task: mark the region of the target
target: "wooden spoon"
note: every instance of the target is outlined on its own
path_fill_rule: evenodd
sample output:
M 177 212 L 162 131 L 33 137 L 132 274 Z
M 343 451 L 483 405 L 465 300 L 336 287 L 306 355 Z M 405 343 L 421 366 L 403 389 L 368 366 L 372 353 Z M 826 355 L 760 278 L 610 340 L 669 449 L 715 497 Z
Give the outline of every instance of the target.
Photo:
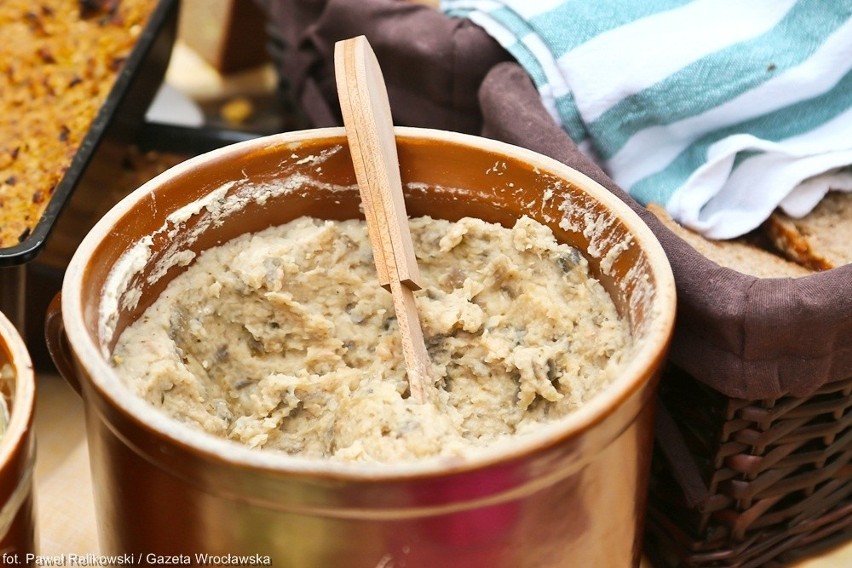
M 404 200 L 391 113 L 383 76 L 374 53 L 364 35 L 336 42 L 334 55 L 337 89 L 351 154 L 368 226 L 368 231 L 380 284 L 391 292 L 399 329 L 411 396 L 418 402 L 425 402 L 427 390 L 432 383 L 429 361 L 412 290 L 420 289 L 420 275 L 413 247 Z

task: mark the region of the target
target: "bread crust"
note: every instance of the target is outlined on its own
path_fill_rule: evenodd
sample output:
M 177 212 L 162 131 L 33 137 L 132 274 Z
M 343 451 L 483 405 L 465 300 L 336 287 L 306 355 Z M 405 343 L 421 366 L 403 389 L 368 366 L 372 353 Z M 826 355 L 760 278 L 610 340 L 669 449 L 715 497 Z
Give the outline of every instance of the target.
M 787 259 L 814 270 L 828 270 L 852 262 L 852 235 L 849 230 L 852 226 L 852 193 L 833 191 L 828 193 L 812 212 L 800 219 L 794 219 L 780 211 L 775 211 L 763 225 L 763 229 L 776 247 Z
M 646 207 L 668 228 L 705 257 L 719 265 L 746 274 L 761 278 L 801 277 L 812 273 L 811 269 L 789 261 L 757 246 L 744 238 L 728 240 L 711 240 L 677 223 L 668 213 L 662 205 L 650 204 Z

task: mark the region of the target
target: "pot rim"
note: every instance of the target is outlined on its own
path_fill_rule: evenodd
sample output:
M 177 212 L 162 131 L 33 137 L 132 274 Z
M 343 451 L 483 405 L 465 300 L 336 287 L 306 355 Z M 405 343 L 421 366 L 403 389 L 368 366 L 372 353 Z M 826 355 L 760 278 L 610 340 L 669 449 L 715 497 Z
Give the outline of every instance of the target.
M 369 481 L 394 480 L 411 477 L 441 476 L 486 467 L 532 454 L 571 438 L 600 422 L 635 394 L 654 375 L 651 371 L 664 355 L 673 331 L 675 308 L 675 285 L 668 259 L 653 233 L 629 206 L 591 178 L 558 161 L 525 148 L 477 136 L 441 130 L 410 127 L 395 127 L 396 135 L 416 141 L 437 141 L 458 144 L 513 157 L 573 183 L 607 208 L 625 225 L 645 254 L 656 284 L 648 313 L 650 320 L 642 339 L 643 344 L 613 382 L 574 412 L 556 422 L 544 425 L 521 437 L 499 442 L 462 457 L 435 457 L 400 463 L 349 463 L 287 455 L 283 453 L 251 449 L 237 442 L 217 437 L 181 423 L 151 406 L 124 386 L 101 352 L 101 346 L 92 341 L 83 319 L 82 291 L 86 268 L 99 243 L 108 238 L 112 227 L 150 192 L 165 181 L 203 164 L 223 159 L 232 154 L 312 140 L 346 138 L 343 126 L 280 133 L 237 143 L 191 158 L 153 178 L 125 197 L 100 219 L 84 238 L 67 267 L 62 289 L 62 319 L 75 360 L 85 376 L 79 378 L 141 427 L 165 436 L 188 451 L 212 461 L 275 472 Z
M 35 376 L 31 357 L 25 344 L 18 331 L 6 316 L 0 311 L 0 338 L 5 344 L 11 358 L 9 364 L 13 367 L 15 374 L 15 386 L 6 429 L 0 438 L 0 468 L 5 467 L 10 461 L 30 431 L 35 407 Z

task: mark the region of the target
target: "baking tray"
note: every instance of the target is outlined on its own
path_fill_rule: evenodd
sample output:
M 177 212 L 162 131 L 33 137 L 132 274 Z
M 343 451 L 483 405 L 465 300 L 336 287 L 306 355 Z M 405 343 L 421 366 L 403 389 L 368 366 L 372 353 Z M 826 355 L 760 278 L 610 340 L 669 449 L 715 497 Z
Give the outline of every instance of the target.
M 227 145 L 252 139 L 262 135 L 262 133 L 204 125 L 197 127 L 190 127 L 179 125 L 154 122 L 144 122 L 135 141 L 138 147 L 143 151 L 152 151 L 195 156 Z
M 114 85 L 71 161 L 68 169 L 56 187 L 48 204 L 31 232 L 23 241 L 11 247 L 0 248 L 0 267 L 20 265 L 33 259 L 43 248 L 60 214 L 76 188 L 92 169 L 98 167 L 98 148 L 107 141 L 111 143 L 126 144 L 133 139 L 144 118 L 145 113 L 163 79 L 176 37 L 179 6 L 179 0 L 159 0 L 149 20 L 117 76 Z
M 32 296 L 50 297 L 58 289 L 57 278 L 51 278 L 48 285 L 44 279 L 32 274 L 31 262 L 45 247 L 54 228 L 76 189 L 88 179 L 106 179 L 104 172 L 117 166 L 112 161 L 116 152 L 104 152 L 105 147 L 126 147 L 134 138 L 144 119 L 145 113 L 164 77 L 177 35 L 179 0 L 158 0 L 147 23 L 117 76 L 110 92 L 99 110 L 41 216 L 29 235 L 15 246 L 0 248 L 0 309 L 25 338 L 29 347 L 41 342 L 41 303 L 36 301 L 37 308 L 33 310 Z M 33 325 L 25 325 L 27 320 Z

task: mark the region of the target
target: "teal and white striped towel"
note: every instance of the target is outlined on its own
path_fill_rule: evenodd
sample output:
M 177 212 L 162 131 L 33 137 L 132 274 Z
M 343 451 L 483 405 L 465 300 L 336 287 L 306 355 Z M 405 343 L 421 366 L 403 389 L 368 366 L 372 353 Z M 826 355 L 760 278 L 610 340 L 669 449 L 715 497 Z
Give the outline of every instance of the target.
M 778 206 L 796 218 L 809 212 L 825 194 L 829 187 L 852 192 L 852 170 L 835 171 L 852 163 L 852 0 L 442 0 L 442 9 L 449 15 L 470 18 L 503 45 L 531 75 L 548 110 L 574 140 L 603 165 L 612 178 L 642 203 L 663 203 L 676 220 L 712 238 L 732 238 L 755 228 Z

